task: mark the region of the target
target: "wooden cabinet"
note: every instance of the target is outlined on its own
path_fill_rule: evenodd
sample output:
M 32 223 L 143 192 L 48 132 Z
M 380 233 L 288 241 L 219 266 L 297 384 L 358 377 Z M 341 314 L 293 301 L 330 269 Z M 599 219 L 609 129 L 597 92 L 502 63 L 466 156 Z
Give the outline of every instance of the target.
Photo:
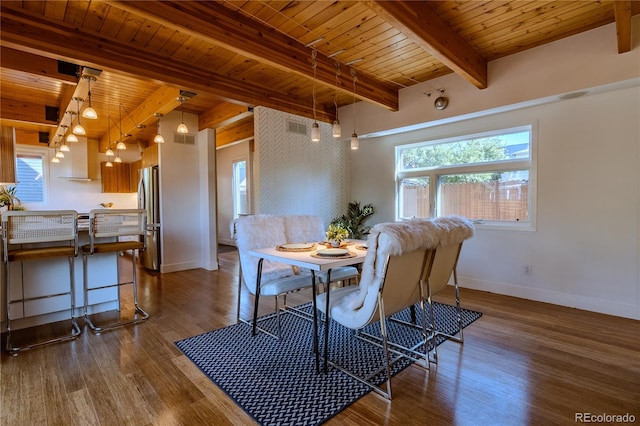
M 113 163 L 113 167 L 106 167 L 106 162 L 101 162 L 101 168 L 102 190 L 103 193 L 128 193 L 137 191 L 136 185 L 132 185 L 131 172 L 131 164 L 127 163 Z
M 16 174 L 15 143 L 14 128 L 2 126 L 0 130 L 0 183 L 12 184 L 16 182 Z

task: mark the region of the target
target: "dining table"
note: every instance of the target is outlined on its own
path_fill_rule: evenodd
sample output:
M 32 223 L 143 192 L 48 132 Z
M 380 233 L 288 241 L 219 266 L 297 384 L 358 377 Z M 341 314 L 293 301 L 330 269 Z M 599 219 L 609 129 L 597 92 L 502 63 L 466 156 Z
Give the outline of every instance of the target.
M 324 243 L 295 243 L 250 250 L 248 254 L 259 258 L 257 279 L 259 284 L 261 274 L 262 264 L 265 259 L 308 269 L 311 273 L 313 315 L 314 341 L 314 351 L 316 359 L 316 371 L 320 373 L 318 337 L 318 312 L 316 300 L 317 291 L 316 272 L 327 272 L 326 299 L 326 307 L 325 312 L 329 313 L 330 297 L 330 275 L 332 269 L 344 266 L 351 266 L 363 263 L 367 252 L 366 241 L 358 240 L 350 240 L 343 247 L 335 248 L 330 247 Z M 326 374 L 328 368 L 328 347 L 329 325 L 327 320 L 324 335 L 324 359 L 323 370 Z

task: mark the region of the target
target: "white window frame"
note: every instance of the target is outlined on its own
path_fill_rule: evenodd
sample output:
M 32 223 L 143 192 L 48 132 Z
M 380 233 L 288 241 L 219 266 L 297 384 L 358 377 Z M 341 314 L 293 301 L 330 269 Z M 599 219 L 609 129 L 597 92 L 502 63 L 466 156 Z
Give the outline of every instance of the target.
M 233 219 L 236 219 L 242 215 L 245 215 L 249 213 L 250 209 L 249 184 L 249 165 L 247 159 L 243 157 L 232 161 L 232 201 L 233 207 L 232 211 Z M 239 192 L 237 186 L 238 183 L 236 179 L 236 165 L 245 162 L 245 198 L 246 212 L 242 213 L 238 212 L 238 206 L 239 200 L 236 198 Z
M 515 222 L 480 220 L 473 221 L 477 229 L 501 229 L 531 231 L 536 230 L 537 202 L 536 192 L 537 182 L 537 157 L 536 153 L 537 143 L 537 122 L 512 127 L 476 133 L 471 133 L 459 136 L 415 143 L 399 145 L 395 146 L 395 157 L 396 161 L 395 172 L 396 176 L 395 195 L 395 212 L 396 220 L 405 220 L 409 218 L 400 217 L 401 207 L 401 187 L 403 179 L 429 177 L 430 217 L 437 217 L 439 189 L 439 178 L 444 175 L 501 171 L 529 170 L 528 220 Z M 407 171 L 401 170 L 401 156 L 403 151 L 409 148 L 455 142 L 459 141 L 496 136 L 524 131 L 529 131 L 530 136 L 529 145 L 529 158 L 523 159 L 512 159 L 481 163 L 476 163 L 465 165 L 442 166 L 418 169 Z
M 21 200 L 23 205 L 26 208 L 30 210 L 42 209 L 46 207 L 48 203 L 50 180 L 50 170 L 51 154 L 49 149 L 40 147 L 35 147 L 20 145 L 16 145 L 16 160 L 19 155 L 32 156 L 39 156 L 42 158 L 43 166 L 42 176 L 43 180 L 43 200 L 40 202 L 25 202 Z

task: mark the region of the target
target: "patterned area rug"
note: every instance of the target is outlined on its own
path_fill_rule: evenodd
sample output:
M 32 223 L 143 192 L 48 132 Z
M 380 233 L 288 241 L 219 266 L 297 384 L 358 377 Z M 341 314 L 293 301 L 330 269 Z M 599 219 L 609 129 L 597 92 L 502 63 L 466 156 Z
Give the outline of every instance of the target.
M 330 366 L 328 374 L 316 374 L 315 357 L 313 351 L 313 322 L 288 313 L 280 316 L 283 333 L 282 339 L 278 340 L 263 333 L 251 337 L 251 327 L 245 324 L 238 324 L 178 341 L 175 345 L 206 375 L 261 425 L 317 425 L 326 421 L 369 392 L 371 388 Z M 352 331 L 332 321 L 330 326 L 329 359 L 360 375 L 370 373 L 384 362 L 382 349 L 354 337 Z M 455 307 L 435 303 L 436 329 L 452 335 L 457 329 Z M 389 321 L 388 333 L 391 341 L 399 341 L 406 345 L 419 342 L 421 333 Z M 260 318 L 262 327 L 276 334 L 277 323 L 274 314 Z M 481 317 L 481 313 L 463 309 L 463 323 L 465 327 Z M 393 365 L 392 376 L 410 365 L 411 361 L 403 359 Z M 362 330 L 379 336 L 379 325 L 375 323 Z M 394 318 L 409 321 L 409 309 L 394 315 Z M 306 304 L 297 308 L 311 312 L 311 304 Z M 382 384 L 387 378 L 382 374 L 376 380 Z M 319 325 L 319 333 L 323 333 L 323 321 Z M 437 345 L 446 339 L 438 336 Z M 418 324 L 422 324 L 418 307 Z M 321 352 L 323 340 L 320 336 Z

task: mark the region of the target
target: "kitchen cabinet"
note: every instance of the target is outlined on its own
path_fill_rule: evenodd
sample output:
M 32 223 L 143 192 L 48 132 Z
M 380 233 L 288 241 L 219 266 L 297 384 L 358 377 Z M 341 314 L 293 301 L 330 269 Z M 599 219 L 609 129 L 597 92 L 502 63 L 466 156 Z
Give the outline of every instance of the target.
M 125 193 L 136 192 L 136 188 L 134 184 L 132 187 L 131 172 L 131 163 L 112 163 L 114 167 L 106 167 L 106 162 L 101 162 L 101 171 L 102 193 Z

